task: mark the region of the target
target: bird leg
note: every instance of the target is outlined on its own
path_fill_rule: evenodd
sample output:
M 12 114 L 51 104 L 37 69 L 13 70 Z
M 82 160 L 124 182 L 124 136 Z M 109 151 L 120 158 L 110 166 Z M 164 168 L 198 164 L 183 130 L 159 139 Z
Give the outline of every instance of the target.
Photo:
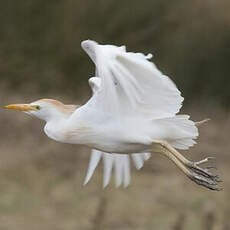
M 152 145 L 152 152 L 159 153 L 163 154 L 164 155 L 174 162 L 176 166 L 180 168 L 182 171 L 184 173 L 193 181 L 199 185 L 209 188 L 209 189 L 218 191 L 221 190 L 218 186 L 217 188 L 218 183 L 221 182 L 221 181 L 218 176 L 211 173 L 207 170 L 211 167 L 208 167 L 204 169 L 198 166 L 199 165 L 209 161 L 210 160 L 214 158 L 210 157 L 209 157 L 197 162 L 193 162 L 188 160 L 169 144 L 167 142 L 158 140 L 153 140 Z

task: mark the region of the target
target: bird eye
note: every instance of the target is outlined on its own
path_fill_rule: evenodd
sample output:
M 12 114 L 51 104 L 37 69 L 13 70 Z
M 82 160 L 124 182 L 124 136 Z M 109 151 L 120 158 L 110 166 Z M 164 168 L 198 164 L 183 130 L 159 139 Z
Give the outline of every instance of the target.
M 41 107 L 37 105 L 34 107 L 38 110 L 42 109 L 41 108 Z

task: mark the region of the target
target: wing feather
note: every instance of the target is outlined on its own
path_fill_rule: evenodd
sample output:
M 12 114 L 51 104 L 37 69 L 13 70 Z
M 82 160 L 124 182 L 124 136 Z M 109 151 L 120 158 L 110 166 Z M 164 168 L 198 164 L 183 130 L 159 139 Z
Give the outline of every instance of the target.
M 101 79 L 100 88 L 93 96 L 94 105 L 99 109 L 113 114 L 115 116 L 123 116 L 124 114 L 130 116 L 150 118 L 155 119 L 174 116 L 181 109 L 183 98 L 174 83 L 166 76 L 161 73 L 157 68 L 155 64 L 147 60 L 149 58 L 139 53 L 126 52 L 125 49 L 121 49 L 120 47 L 94 44 L 95 48 L 96 59 L 95 60 L 97 77 Z
M 127 187 L 130 183 L 130 163 L 129 156 L 127 155 L 123 155 L 124 160 L 123 161 L 123 183 L 124 187 Z
M 84 185 L 88 183 L 92 176 L 96 168 L 99 163 L 101 158 L 103 157 L 103 186 L 104 188 L 108 185 L 110 181 L 113 168 L 114 166 L 115 179 L 115 183 L 116 187 L 119 187 L 122 183 L 126 188 L 130 183 L 131 179 L 130 170 L 131 172 L 130 165 L 130 158 L 128 154 L 122 154 L 108 153 L 102 152 L 98 150 L 93 149 L 91 153 L 91 156 L 88 168 L 88 171 L 85 180 Z M 149 159 L 150 155 L 150 153 L 134 153 L 136 154 L 131 154 L 132 157 L 136 168 L 139 170 L 143 165 L 145 161 Z
M 91 153 L 91 156 L 89 165 L 86 177 L 84 183 L 85 186 L 88 183 L 92 176 L 99 162 L 102 155 L 102 152 L 101 152 L 97 150 L 93 149 Z
M 104 165 L 103 184 L 104 189 L 109 183 L 111 175 L 113 163 L 113 156 L 112 154 L 104 153 L 103 154 Z
M 123 169 L 123 163 L 121 154 L 116 154 L 115 157 L 115 183 L 116 187 L 119 187 L 122 183 L 122 181 L 123 177 L 122 179 Z

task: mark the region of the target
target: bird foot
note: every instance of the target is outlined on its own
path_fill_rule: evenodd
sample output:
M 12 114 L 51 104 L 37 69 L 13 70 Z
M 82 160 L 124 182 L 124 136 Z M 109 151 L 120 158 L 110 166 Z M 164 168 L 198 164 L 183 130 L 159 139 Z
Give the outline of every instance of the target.
M 195 165 L 199 165 L 207 162 L 211 160 L 215 160 L 217 158 L 213 157 L 206 157 L 206 158 L 196 162 L 194 162 Z
M 193 173 L 187 177 L 189 177 L 189 178 L 197 184 L 203 186 L 207 188 L 215 191 L 220 191 L 224 189 L 219 187 L 218 186 L 218 182 L 216 182 L 212 180 L 207 179 L 203 177 L 198 174 L 194 173 Z
M 210 169 L 216 169 L 216 167 L 210 166 L 208 166 L 204 168 L 199 167 L 199 165 L 215 159 L 214 157 L 209 157 L 197 162 L 193 162 L 189 161 L 186 165 L 187 168 L 191 171 L 191 175 L 189 175 L 189 178 L 199 185 L 201 185 L 208 188 L 212 190 L 218 191 L 222 190 L 222 189 L 218 187 L 218 183 L 222 182 L 222 181 L 219 176 L 214 174 L 210 172 Z

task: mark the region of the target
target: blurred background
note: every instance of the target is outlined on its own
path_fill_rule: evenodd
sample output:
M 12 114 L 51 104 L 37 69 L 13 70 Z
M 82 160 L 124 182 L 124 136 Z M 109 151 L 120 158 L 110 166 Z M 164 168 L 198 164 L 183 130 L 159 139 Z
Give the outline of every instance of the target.
M 1 1 L 0 26 L 0 104 L 29 102 L 42 98 L 53 98 L 69 104 L 84 104 L 91 95 L 87 80 L 94 74 L 94 66 L 80 46 L 81 40 L 92 39 L 104 44 L 127 45 L 127 50 L 154 54 L 153 60 L 162 71 L 173 79 L 185 98 L 182 113 L 190 113 L 193 120 L 201 120 L 208 117 L 212 120 L 200 128 L 200 137 L 196 146 L 184 153 L 189 159 L 198 160 L 207 156 L 216 156 L 219 173 L 224 181 L 224 191 L 212 192 L 200 187 L 189 181 L 167 160 L 155 155 L 147 162 L 142 170 L 138 172 L 132 167 L 132 184 L 126 189 L 115 189 L 112 182 L 107 189 L 102 190 L 102 167 L 98 168 L 93 178 L 86 187 L 82 186 L 88 165 L 90 150 L 82 147 L 57 143 L 47 138 L 43 132 L 43 122 L 16 112 L 0 109 L 0 230 L 51 230 L 83 230 L 122 229 L 143 230 L 148 229 L 185 230 L 230 230 L 230 168 L 229 141 L 230 119 L 230 85 L 229 71 L 230 49 L 230 0 L 224 0 L 169 0 L 135 0 L 131 1 L 113 0 L 76 0 L 54 1 L 30 0 L 18 1 Z

